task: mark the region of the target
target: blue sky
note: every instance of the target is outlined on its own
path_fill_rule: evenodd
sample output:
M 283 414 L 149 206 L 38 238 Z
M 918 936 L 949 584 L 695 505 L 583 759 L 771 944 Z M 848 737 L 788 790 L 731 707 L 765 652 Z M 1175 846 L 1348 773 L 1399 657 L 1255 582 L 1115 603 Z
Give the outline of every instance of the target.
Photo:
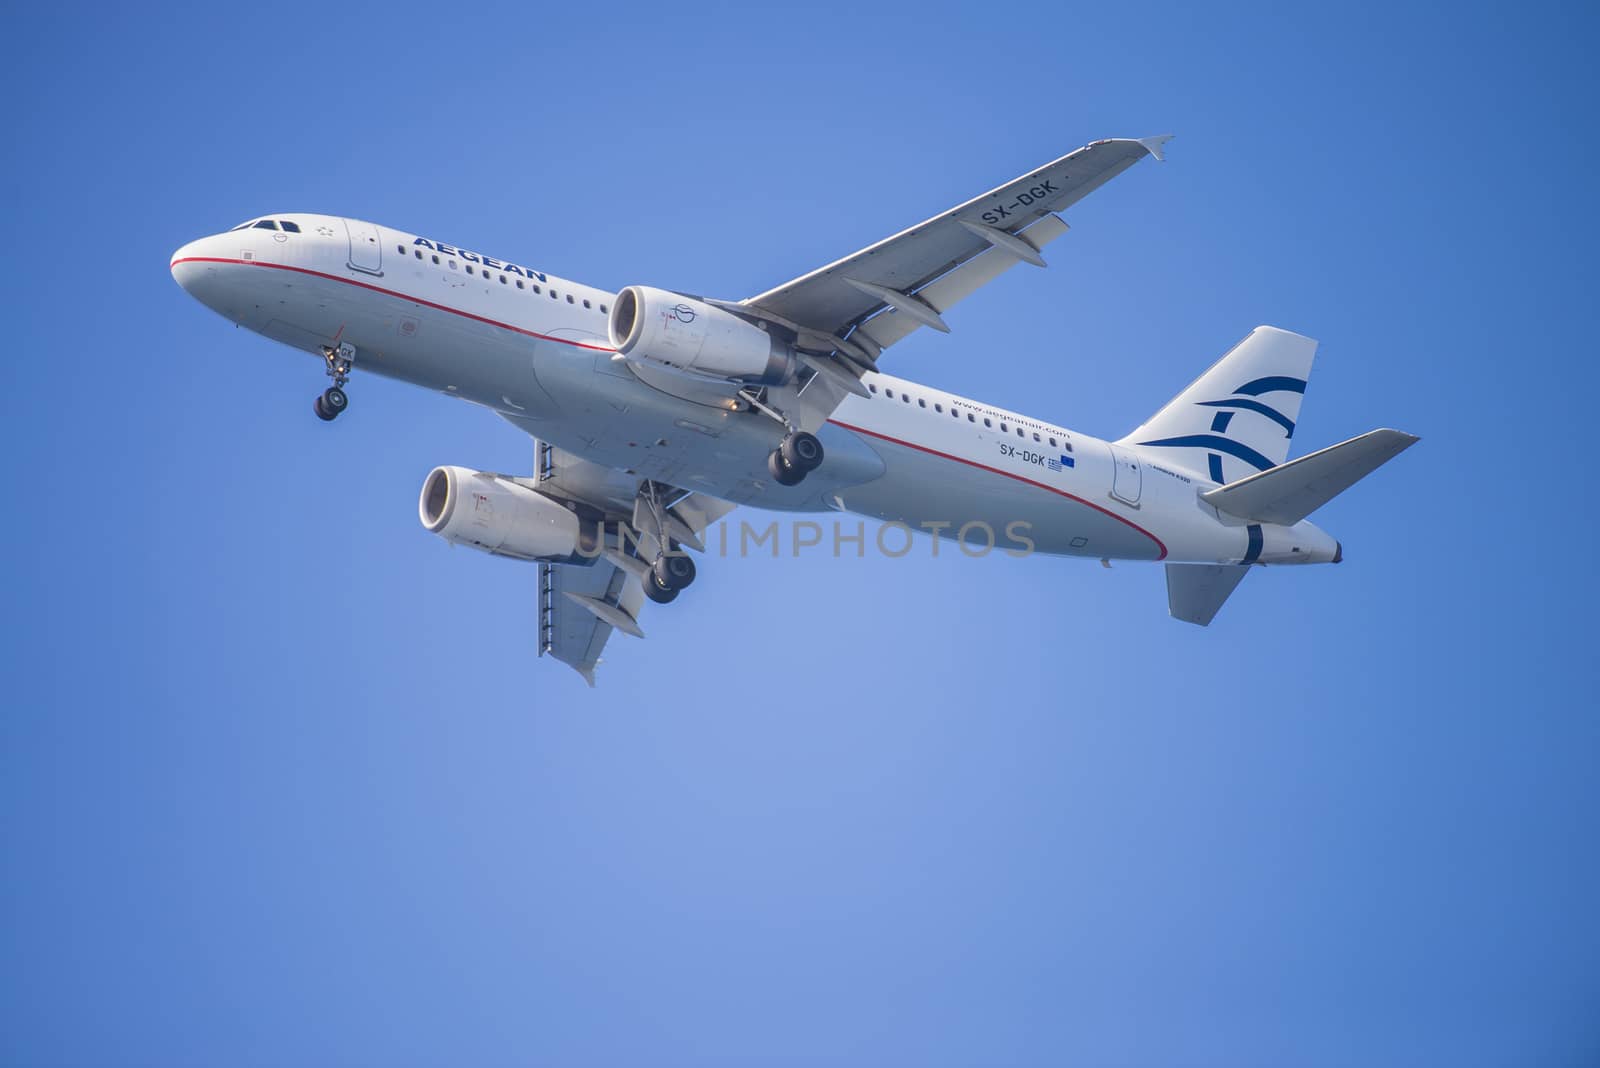
M 975 1064 L 1578 1065 L 1600 1057 L 1600 886 L 1588 415 L 1594 398 L 1593 17 L 1580 6 L 1431 9 L 824 5 L 796 9 L 395 5 L 6 10 L 7 286 L 14 337 L 5 392 L 6 714 L 0 718 L 0 1061 L 19 1064 Z M 166 262 L 180 243 L 267 211 L 320 210 L 389 222 L 606 287 L 648 283 L 737 299 L 815 267 L 1093 139 L 1175 132 L 1169 163 L 1143 164 L 1073 210 L 1049 271 L 1018 271 L 953 314 L 954 332 L 897 347 L 893 371 L 1095 434 L 1123 434 L 1258 322 L 1323 341 L 1295 445 L 1302 453 L 1382 425 L 1422 434 L 1423 443 L 1317 515 L 1347 548 L 1343 566 L 1253 574 L 1209 630 L 1169 621 L 1160 568 L 1035 559 L 706 560 L 694 590 L 647 619 L 648 642 L 615 641 L 598 690 L 535 654 L 533 571 L 446 546 L 417 527 L 414 498 L 430 466 L 526 469 L 530 443 L 491 414 L 357 372 L 350 413 L 329 427 L 311 416 L 321 368 L 215 317 L 176 288 Z

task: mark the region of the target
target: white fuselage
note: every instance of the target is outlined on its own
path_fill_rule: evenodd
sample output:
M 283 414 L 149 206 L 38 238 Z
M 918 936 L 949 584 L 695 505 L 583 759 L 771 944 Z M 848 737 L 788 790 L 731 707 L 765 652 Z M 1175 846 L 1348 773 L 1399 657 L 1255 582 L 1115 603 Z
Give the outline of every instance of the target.
M 885 374 L 866 375 L 870 398 L 847 396 L 817 433 L 826 449 L 825 463 L 795 487 L 777 485 L 765 464 L 783 429 L 765 415 L 702 404 L 660 391 L 638 378 L 607 341 L 607 313 L 614 294 L 391 229 L 340 217 L 297 213 L 272 217 L 295 222 L 300 231 L 241 229 L 199 239 L 174 253 L 171 270 L 183 288 L 227 319 L 312 354 L 340 341 L 355 346 L 355 370 L 389 376 L 487 406 L 536 437 L 596 463 L 740 504 L 801 512 L 844 510 L 946 536 L 1057 555 L 1218 563 L 1326 562 L 1336 557 L 1335 541 L 1308 522 L 1247 533 L 1247 524 L 1210 508 L 1197 494 L 1218 484 L 1151 454 Z

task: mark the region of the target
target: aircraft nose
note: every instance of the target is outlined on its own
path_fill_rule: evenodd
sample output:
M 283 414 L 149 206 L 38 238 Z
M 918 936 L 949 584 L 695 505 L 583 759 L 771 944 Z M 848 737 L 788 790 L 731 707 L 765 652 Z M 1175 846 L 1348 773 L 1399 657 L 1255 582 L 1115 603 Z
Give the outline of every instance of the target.
M 191 241 L 177 249 L 172 255 L 170 263 L 170 270 L 178 284 L 187 291 L 191 290 L 192 283 L 197 273 L 198 248 L 202 241 Z

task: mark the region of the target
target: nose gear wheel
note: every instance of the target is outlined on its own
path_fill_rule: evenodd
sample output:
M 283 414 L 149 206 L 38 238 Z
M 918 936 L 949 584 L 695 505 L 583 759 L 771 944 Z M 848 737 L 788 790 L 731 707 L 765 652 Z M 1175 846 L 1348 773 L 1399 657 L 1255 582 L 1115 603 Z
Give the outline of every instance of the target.
M 347 342 L 335 346 L 322 346 L 322 353 L 326 366 L 326 374 L 333 379 L 333 384 L 315 399 L 314 413 L 323 421 L 331 421 L 348 407 L 348 397 L 342 388 L 348 381 L 355 357 L 355 347 Z

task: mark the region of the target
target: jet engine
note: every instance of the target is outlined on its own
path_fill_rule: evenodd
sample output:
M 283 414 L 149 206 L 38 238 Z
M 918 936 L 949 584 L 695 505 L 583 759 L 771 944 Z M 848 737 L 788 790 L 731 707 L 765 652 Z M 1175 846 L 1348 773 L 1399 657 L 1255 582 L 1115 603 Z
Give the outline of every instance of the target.
M 645 360 L 684 372 L 761 384 L 776 384 L 787 380 L 795 371 L 795 359 L 789 346 L 756 325 L 725 310 L 685 296 L 650 287 L 629 286 L 616 297 L 608 321 L 610 343 L 629 361 Z
M 556 560 L 571 557 L 577 550 L 580 534 L 580 518 L 561 503 L 521 484 L 490 474 L 452 466 L 436 467 L 426 478 L 419 500 L 419 514 L 423 527 L 450 542 L 498 555 L 530 560 Z

